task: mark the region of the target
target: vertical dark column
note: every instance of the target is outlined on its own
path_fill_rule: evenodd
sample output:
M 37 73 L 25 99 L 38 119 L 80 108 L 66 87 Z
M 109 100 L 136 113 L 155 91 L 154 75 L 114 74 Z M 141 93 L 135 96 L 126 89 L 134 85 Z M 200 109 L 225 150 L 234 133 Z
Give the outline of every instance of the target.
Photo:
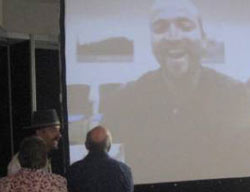
M 14 150 L 16 153 L 19 149 L 19 145 L 23 137 L 27 136 L 24 127 L 30 125 L 30 120 L 32 108 L 31 95 L 31 88 L 30 53 L 30 43 L 29 40 L 16 43 L 10 45 L 10 52 L 9 52 L 11 75 L 11 91 L 12 109 L 13 131 Z
M 64 143 L 64 149 L 63 153 L 64 153 L 65 160 L 64 173 L 68 168 L 70 160 L 69 153 L 69 145 L 68 126 L 68 120 L 67 101 L 67 95 L 66 76 L 66 66 L 65 47 L 65 0 L 60 0 L 60 69 L 61 85 L 62 101 L 61 110 L 64 122 L 64 133 L 63 137 Z
M 59 55 L 58 50 L 38 49 L 37 48 L 35 52 L 36 56 L 36 77 L 37 105 L 37 110 L 53 108 L 57 109 L 58 114 L 60 111 L 60 89 L 59 68 Z
M 9 72 L 8 51 L 8 46 L 6 45 L 0 45 L 0 92 L 1 90 L 0 99 L 0 151 L 0 177 L 5 176 L 7 172 L 7 166 L 11 156 L 11 133 L 10 106 L 10 90 L 9 85 L 10 81 L 9 76 Z
M 36 49 L 36 78 L 37 106 L 37 110 L 55 108 L 60 117 L 62 123 L 63 121 L 61 106 L 61 98 L 60 100 L 61 94 L 61 85 L 59 59 L 59 51 L 57 50 L 40 49 Z M 52 154 L 52 164 L 53 172 L 61 174 L 64 174 L 64 169 L 66 165 L 65 158 L 64 150 L 69 146 L 65 145 L 65 140 L 63 136 L 59 145 L 59 150 L 54 151 Z

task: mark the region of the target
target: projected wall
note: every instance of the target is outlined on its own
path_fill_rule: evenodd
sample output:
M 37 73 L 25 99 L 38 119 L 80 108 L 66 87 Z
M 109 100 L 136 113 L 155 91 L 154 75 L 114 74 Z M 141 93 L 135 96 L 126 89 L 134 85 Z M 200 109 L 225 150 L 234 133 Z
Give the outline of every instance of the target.
M 114 143 L 111 153 L 113 157 L 126 162 L 132 168 L 135 183 L 150 183 L 217 178 L 240 177 L 250 176 L 250 87 L 248 82 L 250 78 L 250 2 L 246 0 L 196 0 L 192 1 L 184 0 L 76 0 L 72 1 L 66 0 L 66 13 L 65 17 L 66 33 L 66 57 L 69 123 L 69 131 L 71 154 L 71 163 L 84 155 L 83 144 L 86 132 L 99 123 L 111 130 Z

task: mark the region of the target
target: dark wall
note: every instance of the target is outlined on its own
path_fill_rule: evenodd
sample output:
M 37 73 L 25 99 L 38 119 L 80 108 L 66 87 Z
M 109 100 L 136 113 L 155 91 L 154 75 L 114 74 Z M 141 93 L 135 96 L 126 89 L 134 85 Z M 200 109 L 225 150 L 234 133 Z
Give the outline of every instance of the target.
M 19 145 L 22 140 L 27 134 L 24 128 L 30 124 L 31 115 L 32 111 L 31 84 L 31 70 L 30 43 L 27 39 L 26 41 L 22 41 L 20 42 L 10 44 L 10 51 L 9 55 L 10 63 L 10 67 L 11 75 L 10 73 L 11 81 L 11 112 L 12 118 L 11 116 L 13 127 L 13 134 L 14 152 L 16 153 L 19 149 Z
M 0 102 L 1 106 L 0 111 L 0 177 L 6 175 L 7 171 L 7 166 L 11 158 L 11 156 L 19 150 L 19 144 L 23 138 L 31 134 L 23 128 L 30 125 L 31 115 L 33 110 L 32 105 L 31 60 L 30 40 L 8 39 L 0 43 L 0 75 L 1 79 L 0 84 L 1 95 Z M 59 54 L 58 50 L 40 49 L 36 49 L 35 55 L 36 59 L 36 78 L 37 108 L 38 110 L 43 109 L 55 108 L 60 116 L 62 122 L 64 122 L 61 101 L 61 89 L 62 85 L 60 69 Z M 60 174 L 64 174 L 68 163 L 68 139 L 67 132 L 65 132 L 59 145 L 59 149 L 52 154 L 52 163 L 53 171 Z M 63 123 L 62 129 L 64 129 L 64 125 Z
M 10 106 L 9 99 L 9 88 L 8 83 L 9 85 L 8 72 L 9 72 L 8 65 L 8 46 L 6 45 L 0 45 L 0 79 L 1 77 L 0 84 L 0 88 L 1 92 L 0 97 L 0 105 L 1 103 L 0 112 L 0 138 L 0 163 L 0 177 L 6 175 L 6 166 L 10 160 L 11 154 L 11 136 L 10 123 L 10 119 L 9 115 L 10 113 L 9 104 Z
M 64 122 L 63 111 L 61 99 L 61 82 L 62 84 L 61 78 L 59 56 L 59 51 L 51 49 L 36 49 L 35 53 L 36 63 L 36 82 L 37 104 L 37 110 L 45 109 L 49 109 L 53 108 L 56 109 L 59 116 L 62 122 Z M 63 175 L 65 171 L 68 164 L 68 137 L 67 132 L 63 131 L 65 127 L 63 123 L 61 130 L 62 129 L 62 138 L 59 144 L 59 150 L 53 151 L 52 156 L 52 164 L 53 172 Z
M 31 108 L 31 101 L 30 103 L 31 95 L 30 96 L 31 88 L 31 82 L 29 77 L 30 73 L 30 48 L 29 41 L 11 40 L 5 40 L 4 42 L 0 42 L 0 74 L 1 80 L 0 87 L 1 93 L 0 106 L 1 104 L 0 111 L 1 116 L 0 119 L 0 176 L 6 175 L 8 162 L 10 161 L 12 155 L 12 151 L 14 152 L 18 151 L 20 142 L 24 134 L 23 127 L 28 125 L 30 120 Z
M 61 111 L 60 110 L 60 84 L 59 63 L 59 54 L 58 50 L 38 49 L 37 48 L 35 52 L 36 64 L 36 80 L 37 102 L 37 110 L 53 108 L 57 109 L 57 112 Z

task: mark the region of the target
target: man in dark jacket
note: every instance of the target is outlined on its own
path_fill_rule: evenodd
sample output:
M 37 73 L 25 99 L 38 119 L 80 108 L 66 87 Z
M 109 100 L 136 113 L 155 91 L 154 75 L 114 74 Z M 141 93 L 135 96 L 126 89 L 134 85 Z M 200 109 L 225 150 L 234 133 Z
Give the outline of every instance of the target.
M 203 61 L 206 55 L 207 39 L 198 10 L 193 2 L 188 0 L 156 0 L 152 10 L 150 27 L 151 33 L 151 45 L 153 54 L 160 67 L 156 70 L 147 72 L 138 79 L 116 89 L 104 97 L 100 97 L 100 112 L 103 116 L 102 124 L 109 127 L 114 137 L 114 143 L 123 143 L 126 160 L 133 170 L 134 182 L 139 183 L 155 183 L 180 180 L 208 178 L 234 175 L 239 170 L 248 170 L 249 162 L 243 161 L 250 158 L 245 144 L 250 136 L 244 131 L 250 128 L 250 113 L 249 98 L 245 84 L 215 70 L 204 66 Z M 240 165 L 241 168 L 233 171 L 234 165 Z M 225 152 L 232 147 L 236 153 Z M 237 136 L 240 140 L 233 139 Z
M 83 159 L 71 165 L 67 174 L 69 192 L 74 192 L 82 191 L 91 192 L 133 192 L 133 181 L 131 171 L 129 167 L 125 164 L 121 162 L 115 160 L 108 156 L 108 152 L 111 146 L 111 135 L 108 130 L 101 126 L 97 126 L 88 132 L 86 139 L 85 145 L 89 152 L 87 156 Z

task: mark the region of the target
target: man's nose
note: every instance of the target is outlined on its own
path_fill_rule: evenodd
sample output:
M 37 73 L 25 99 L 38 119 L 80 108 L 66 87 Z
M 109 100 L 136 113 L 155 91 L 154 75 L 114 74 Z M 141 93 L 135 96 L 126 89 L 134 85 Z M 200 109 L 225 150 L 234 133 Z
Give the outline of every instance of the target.
M 174 40 L 179 40 L 180 38 L 180 31 L 176 25 L 175 23 L 171 22 L 169 26 L 168 33 L 167 31 L 168 37 L 169 39 Z
M 60 131 L 59 136 L 60 139 L 62 137 L 62 133 Z
M 61 138 L 63 133 L 60 131 L 58 133 L 58 139 L 60 139 Z

